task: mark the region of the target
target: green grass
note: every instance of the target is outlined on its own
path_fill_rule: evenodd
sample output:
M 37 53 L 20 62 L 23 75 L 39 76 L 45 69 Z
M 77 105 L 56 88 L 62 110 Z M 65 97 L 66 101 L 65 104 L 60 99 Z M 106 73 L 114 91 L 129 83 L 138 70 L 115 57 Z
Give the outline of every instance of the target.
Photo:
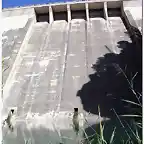
M 136 97 L 136 101 L 121 99 L 124 102 L 128 105 L 128 110 L 129 108 L 131 112 L 130 114 L 122 115 L 118 115 L 114 109 L 113 110 L 114 114 L 115 112 L 115 118 L 114 122 L 111 120 L 102 124 L 102 122 L 101 121 L 97 130 L 96 128 L 96 132 L 94 137 L 92 138 L 90 143 L 88 144 L 142 144 L 142 104 L 140 100 L 140 97 L 142 97 L 142 94 L 137 93 L 134 89 L 133 86 L 133 81 L 137 74 L 137 73 L 133 76 L 131 80 L 129 80 L 123 70 L 119 67 L 120 72 L 121 72 L 126 79 L 132 92 L 135 96 Z M 100 109 L 98 106 L 99 116 L 100 118 Z

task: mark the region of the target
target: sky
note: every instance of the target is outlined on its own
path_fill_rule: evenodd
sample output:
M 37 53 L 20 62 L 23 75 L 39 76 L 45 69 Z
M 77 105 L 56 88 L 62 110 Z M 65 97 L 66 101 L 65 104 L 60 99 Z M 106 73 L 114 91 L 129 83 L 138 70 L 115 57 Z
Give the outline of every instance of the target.
M 39 4 L 53 3 L 58 2 L 75 1 L 73 0 L 2 0 L 2 8 L 19 7 L 18 6 L 34 5 Z

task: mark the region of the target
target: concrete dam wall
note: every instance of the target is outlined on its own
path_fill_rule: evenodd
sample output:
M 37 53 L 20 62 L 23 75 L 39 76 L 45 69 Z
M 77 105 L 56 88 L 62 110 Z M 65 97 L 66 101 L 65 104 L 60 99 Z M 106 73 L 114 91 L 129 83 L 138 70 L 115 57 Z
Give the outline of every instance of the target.
M 135 9 L 135 4 L 126 6 L 127 2 L 117 1 L 112 1 L 104 2 L 101 1 L 97 2 L 85 2 L 58 4 L 44 5 L 30 7 L 9 9 L 3 11 L 3 22 L 5 26 L 3 29 L 2 54 L 3 58 L 3 115 L 3 119 L 5 119 L 10 109 L 15 109 L 12 121 L 14 129 L 13 133 L 9 132 L 7 127 L 4 127 L 3 132 L 5 144 L 24 144 L 28 141 L 33 144 L 45 144 L 49 143 L 56 144 L 60 143 L 71 144 L 75 144 L 79 141 L 84 141 L 84 131 L 89 125 L 98 124 L 101 120 L 104 121 L 109 120 L 111 115 L 108 110 L 110 106 L 105 103 L 109 103 L 106 97 L 102 100 L 99 99 L 104 95 L 109 95 L 102 87 L 105 83 L 100 84 L 99 78 L 95 79 L 98 83 L 96 88 L 97 92 L 95 96 L 96 101 L 89 101 L 93 93 L 88 91 L 87 83 L 91 83 L 92 76 L 95 71 L 94 67 L 102 57 L 108 54 L 112 54 L 119 55 L 124 47 L 125 48 L 133 41 L 130 36 L 133 32 L 130 27 L 134 27 L 138 29 L 141 34 L 141 28 L 142 28 L 140 15 L 134 17 L 133 12 L 129 10 L 128 6 Z M 73 129 L 72 124 L 73 114 L 74 108 L 78 108 L 80 123 L 80 133 L 78 138 Z M 97 110 L 98 104 L 104 101 L 104 109 L 101 109 L 102 116 L 100 118 Z M 99 67 L 98 66 L 97 73 L 103 68 Z M 83 92 L 82 88 L 86 89 Z M 102 70 L 104 73 L 105 69 Z

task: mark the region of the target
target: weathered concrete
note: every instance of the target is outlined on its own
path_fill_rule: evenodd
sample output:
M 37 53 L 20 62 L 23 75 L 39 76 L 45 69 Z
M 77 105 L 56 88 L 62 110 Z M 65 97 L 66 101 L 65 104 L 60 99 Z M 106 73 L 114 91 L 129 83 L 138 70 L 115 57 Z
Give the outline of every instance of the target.
M 67 47 L 68 49 L 66 63 L 66 68 L 64 77 L 64 81 L 62 97 L 61 110 L 68 110 L 72 111 L 75 106 L 81 110 L 82 110 L 82 108 L 80 104 L 80 100 L 76 97 L 77 90 L 80 89 L 85 82 L 86 72 L 87 67 L 86 66 L 86 48 L 85 50 L 86 44 L 86 21 L 83 19 L 79 19 L 77 20 L 73 19 L 70 24 Z
M 31 23 L 32 19 L 28 19 L 26 25 L 22 28 L 11 30 L 7 30 L 7 31 L 3 33 L 3 42 L 2 47 L 3 49 L 2 54 L 4 62 L 3 63 L 3 85 L 4 85 L 7 78 L 10 72 L 16 57 L 18 53 L 23 41 L 27 31 Z
M 33 9 L 25 9 L 25 11 L 23 11 L 21 10 L 22 13 L 15 11 L 7 11 L 2 13 L 4 18 L 3 19 L 3 32 L 2 36 L 3 38 L 2 43 L 2 47 L 3 65 L 3 85 L 4 85 L 11 70 L 14 62 L 21 46 L 28 30 L 31 24 L 35 19 L 34 17 L 34 13 Z M 9 16 L 8 14 L 9 12 Z
M 2 13 L 3 18 L 9 17 L 18 16 L 26 15 L 30 17 L 34 14 L 34 9 L 30 8 L 24 8 L 26 9 L 20 8 L 18 9 L 4 9 Z
M 136 26 L 133 27 L 137 27 L 141 32 L 142 34 L 142 0 L 137 0 L 139 1 L 134 1 L 124 2 L 123 4 L 123 8 L 126 13 L 126 15 L 129 14 L 125 11 L 129 11 L 131 15 L 132 16 L 127 16 L 128 19 L 133 26 L 132 22 L 133 23 L 132 21 L 134 21 L 135 24 L 136 22 Z
M 47 113 L 43 115 L 39 115 L 37 114 L 33 115 L 29 115 L 29 120 L 25 121 L 20 119 L 18 119 L 14 126 L 15 128 L 13 133 L 11 133 L 9 132 L 6 136 L 5 143 L 8 144 L 10 143 L 13 144 L 19 143 L 24 144 L 29 141 L 29 143 L 31 142 L 35 144 L 44 143 L 42 144 L 53 143 L 58 143 L 63 142 L 72 144 L 76 142 L 76 135 L 74 131 L 72 129 L 72 119 L 73 113 L 67 113 L 63 112 L 59 113 L 61 114 L 52 112 L 51 113 Z M 81 114 L 80 119 L 80 127 L 83 127 L 84 123 L 83 122 L 83 117 Z M 9 129 L 4 129 L 4 135 L 8 130 Z M 81 133 L 81 137 L 83 133 L 83 131 L 82 130 Z
M 25 143 L 25 139 L 32 139 L 33 144 L 58 143 L 62 141 L 64 143 L 76 143 L 76 136 L 72 126 L 72 122 L 73 108 L 75 107 L 79 108 L 81 122 L 80 139 L 83 138 L 84 129 L 88 126 L 85 120 L 86 117 L 90 126 L 99 122 L 98 115 L 90 115 L 84 110 L 79 97 L 76 97 L 77 93 L 88 80 L 89 82 L 88 75 L 93 73 L 92 64 L 95 64 L 99 57 L 101 57 L 107 53 L 120 53 L 120 50 L 117 46 L 117 42 L 124 40 L 131 42 L 129 36 L 121 18 L 118 16 L 109 17 L 107 10 L 107 4 L 105 10 L 105 18 L 98 13 L 94 15 L 93 11 L 91 12 L 87 9 L 85 14 L 86 20 L 80 14 L 78 19 L 71 17 L 70 7 L 67 7 L 68 11 L 68 22 L 62 20 L 54 21 L 53 17 L 52 15 L 50 23 L 44 22 L 35 23 L 35 18 L 29 14 L 26 22 L 16 30 L 12 31 L 8 31 L 3 34 L 3 38 L 8 37 L 8 41 L 3 40 L 3 57 L 12 57 L 12 61 L 8 61 L 12 68 L 6 74 L 2 74 L 6 82 L 3 93 L 4 99 L 3 118 L 5 118 L 9 109 L 13 107 L 16 109 L 15 116 L 13 121 L 14 127 L 14 134 L 8 133 L 4 138 L 6 143 L 22 144 Z M 13 12 L 13 15 L 21 15 L 22 12 Z M 14 51 L 17 50 L 18 54 L 13 56 L 12 51 Z M 15 44 L 9 46 L 15 37 Z M 4 134 L 8 129 L 4 128 Z M 14 35 L 19 36 L 17 39 Z M 9 16 L 8 12 L 5 16 Z M 91 16 L 87 16 L 91 14 Z M 18 45 L 20 41 L 20 45 Z
M 112 47 L 112 42 L 109 34 L 110 32 L 108 30 L 107 23 L 105 19 L 101 17 L 102 18 L 91 18 L 90 21 L 87 26 L 88 27 L 88 31 L 87 40 L 88 38 L 87 45 L 88 43 L 87 50 L 87 54 L 88 70 L 88 74 L 92 74 L 93 73 L 92 64 L 95 64 L 97 60 L 97 58 L 98 58 L 102 56 L 107 53 L 112 52 L 113 52 Z M 110 51 L 106 48 L 106 46 L 109 47 Z

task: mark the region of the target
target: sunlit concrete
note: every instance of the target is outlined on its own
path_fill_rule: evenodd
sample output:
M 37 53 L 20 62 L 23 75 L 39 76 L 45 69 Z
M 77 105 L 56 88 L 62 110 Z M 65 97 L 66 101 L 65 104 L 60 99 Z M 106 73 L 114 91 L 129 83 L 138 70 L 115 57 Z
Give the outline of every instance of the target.
M 4 10 L 3 13 L 4 18 L 3 22 L 5 26 L 3 34 L 3 48 L 4 68 L 10 67 L 3 72 L 4 81 L 3 92 L 3 101 L 4 107 L 2 112 L 3 116 L 3 119 L 6 118 L 9 109 L 14 108 L 16 112 L 15 113 L 13 123 L 17 132 L 15 132 L 15 140 L 10 132 L 6 137 L 6 141 L 16 144 L 16 142 L 21 144 L 25 143 L 24 138 L 31 139 L 34 144 L 39 144 L 39 139 L 48 134 L 47 139 L 42 143 L 46 143 L 51 136 L 51 140 L 55 143 L 65 140 L 59 138 L 72 136 L 73 141 L 68 143 L 75 143 L 75 134 L 71 126 L 72 122 L 73 108 L 79 108 L 81 120 L 80 126 L 84 129 L 89 126 L 85 120 L 86 118 L 90 126 L 91 125 L 100 123 L 100 117 L 96 114 L 89 114 L 84 108 L 79 97 L 77 96 L 77 92 L 81 89 L 83 85 L 89 81 L 89 75 L 93 73 L 92 64 L 95 64 L 98 58 L 108 53 L 114 53 L 119 54 L 121 50 L 117 46 L 117 42 L 124 40 L 131 42 L 130 36 L 126 34 L 127 30 L 120 16 L 109 16 L 108 13 L 109 8 L 119 8 L 122 15 L 126 20 L 129 25 L 133 23 L 130 20 L 126 10 L 128 9 L 135 23 L 134 27 L 141 27 L 136 21 L 142 19 L 141 15 L 134 15 L 136 10 L 129 10 L 127 4 L 126 6 L 120 1 L 98 2 L 89 2 L 83 2 L 34 6 L 27 8 L 17 8 Z M 65 11 L 67 15 L 66 19 L 53 20 L 56 12 L 61 12 Z M 45 12 L 45 18 L 43 18 L 41 22 L 37 22 L 37 14 L 41 14 Z M 83 130 L 81 130 L 81 139 L 83 136 Z M 104 116 L 101 120 L 108 120 Z M 39 137 L 36 133 L 42 133 Z M 20 23 L 15 23 L 17 19 Z M 7 128 L 5 127 L 4 131 L 6 132 Z M 83 10 L 80 12 L 75 10 Z M 95 10 L 100 9 L 100 12 Z M 55 127 L 53 124 L 54 121 Z

